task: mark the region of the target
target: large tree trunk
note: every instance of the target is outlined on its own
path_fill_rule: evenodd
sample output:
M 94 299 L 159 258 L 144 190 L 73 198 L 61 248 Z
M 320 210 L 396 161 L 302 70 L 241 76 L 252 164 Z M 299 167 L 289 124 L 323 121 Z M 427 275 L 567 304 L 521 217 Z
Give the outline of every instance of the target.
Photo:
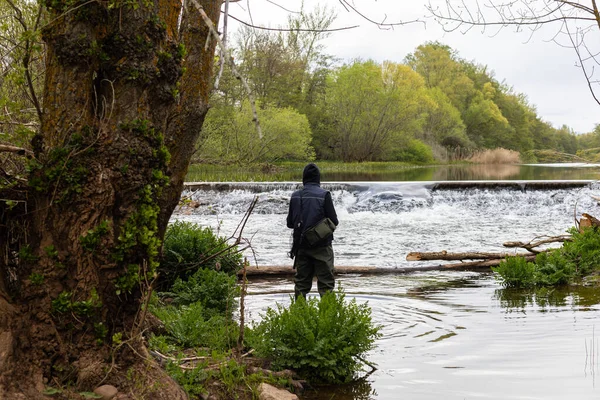
M 42 36 L 47 45 L 46 76 L 41 129 L 33 143 L 35 158 L 30 161 L 28 186 L 18 193 L 25 201 L 12 209 L 0 209 L 0 243 L 3 252 L 0 285 L 0 398 L 40 398 L 44 386 L 70 385 L 88 391 L 101 382 L 123 376 L 128 367 L 139 372 L 140 379 L 162 379 L 145 355 L 137 339 L 140 303 L 155 275 L 162 237 L 180 193 L 194 145 L 207 110 L 215 42 L 207 39 L 209 30 L 192 6 L 188 6 L 179 30 L 180 0 L 168 0 L 88 2 L 55 0 L 46 2 L 50 15 Z M 217 24 L 221 1 L 198 0 L 209 17 Z M 173 398 L 180 396 L 161 388 L 170 385 L 149 385 Z M 136 367 L 143 361 L 147 369 Z

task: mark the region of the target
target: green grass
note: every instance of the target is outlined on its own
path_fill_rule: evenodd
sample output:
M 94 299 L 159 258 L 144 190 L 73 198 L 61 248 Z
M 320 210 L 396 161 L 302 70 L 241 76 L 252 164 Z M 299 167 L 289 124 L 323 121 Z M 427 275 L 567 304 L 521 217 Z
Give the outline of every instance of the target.
M 186 182 L 246 182 L 301 181 L 303 168 L 308 163 L 304 161 L 285 161 L 274 164 L 259 164 L 252 166 L 246 166 L 198 164 L 191 165 L 186 178 Z M 318 165 L 325 180 L 333 180 L 327 178 L 328 174 L 352 174 L 361 173 L 365 174 L 390 173 L 403 170 L 419 168 L 424 166 L 410 164 L 402 162 L 362 162 L 346 163 L 335 161 L 317 161 Z

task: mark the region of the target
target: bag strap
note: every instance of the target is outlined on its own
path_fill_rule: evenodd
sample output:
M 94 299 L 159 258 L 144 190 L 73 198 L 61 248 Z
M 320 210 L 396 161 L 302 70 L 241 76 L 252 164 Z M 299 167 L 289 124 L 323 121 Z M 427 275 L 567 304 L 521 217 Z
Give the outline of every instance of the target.
M 300 220 L 298 224 L 298 229 L 304 228 L 303 227 L 303 198 L 302 194 L 303 190 L 302 188 L 300 191 Z

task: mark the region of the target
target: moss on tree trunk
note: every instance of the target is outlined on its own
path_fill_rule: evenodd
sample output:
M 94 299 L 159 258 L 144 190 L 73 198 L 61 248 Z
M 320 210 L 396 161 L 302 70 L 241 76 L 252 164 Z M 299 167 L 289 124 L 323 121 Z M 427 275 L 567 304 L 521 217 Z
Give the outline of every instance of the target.
M 122 378 L 125 371 L 132 370 L 131 385 L 139 384 L 133 377 L 157 379 L 165 385 L 142 385 L 159 397 L 161 392 L 175 399 L 172 384 L 144 353 L 139 340 L 140 302 L 155 274 L 164 231 L 180 195 L 187 167 L 206 112 L 215 41 L 206 41 L 209 32 L 194 8 L 189 6 L 178 30 L 179 0 L 85 2 L 46 0 L 50 22 L 42 34 L 47 47 L 42 125 L 33 142 L 35 158 L 30 159 L 28 183 L 9 192 L 22 200 L 17 207 L 0 209 L 0 245 L 3 251 L 0 286 L 0 398 L 41 397 L 44 386 L 70 385 L 78 390 L 89 390 L 103 382 Z M 217 23 L 221 1 L 200 1 L 209 17 Z

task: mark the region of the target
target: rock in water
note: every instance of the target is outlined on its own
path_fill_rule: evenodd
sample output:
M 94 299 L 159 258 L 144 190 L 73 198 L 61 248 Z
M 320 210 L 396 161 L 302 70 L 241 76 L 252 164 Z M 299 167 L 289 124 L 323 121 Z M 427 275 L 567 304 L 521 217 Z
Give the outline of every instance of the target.
M 261 383 L 258 388 L 259 396 L 259 400 L 298 400 L 297 396 L 285 390 L 279 389 L 271 385 L 265 383 Z

